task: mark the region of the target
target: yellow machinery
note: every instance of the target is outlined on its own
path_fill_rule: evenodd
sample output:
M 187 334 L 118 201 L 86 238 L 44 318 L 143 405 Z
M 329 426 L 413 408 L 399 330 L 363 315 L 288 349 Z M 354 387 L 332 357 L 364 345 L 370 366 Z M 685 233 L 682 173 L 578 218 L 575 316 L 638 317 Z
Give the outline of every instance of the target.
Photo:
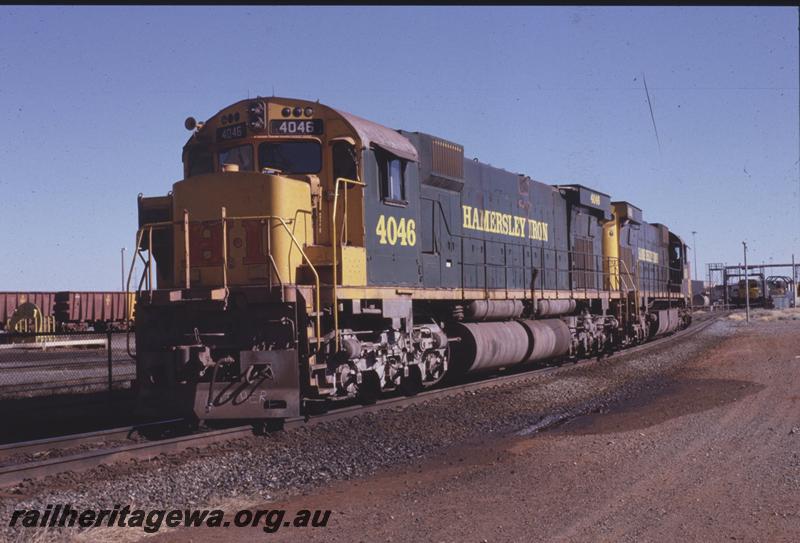
M 55 333 L 56 323 L 54 316 L 44 316 L 37 305 L 31 302 L 26 302 L 21 304 L 16 308 L 9 321 L 6 327 L 8 331 L 26 334 L 40 334 Z M 37 336 L 24 336 L 15 338 L 15 342 L 33 342 L 37 340 Z

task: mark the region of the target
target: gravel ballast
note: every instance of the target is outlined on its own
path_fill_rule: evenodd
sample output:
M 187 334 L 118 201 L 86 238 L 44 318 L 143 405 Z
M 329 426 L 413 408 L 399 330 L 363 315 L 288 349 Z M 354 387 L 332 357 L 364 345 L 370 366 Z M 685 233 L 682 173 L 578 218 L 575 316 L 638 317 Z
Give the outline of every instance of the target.
M 489 435 L 528 434 L 564 419 L 606 409 L 610 403 L 635 395 L 640 390 L 659 386 L 673 369 L 702 354 L 732 335 L 738 324 L 721 319 L 695 336 L 641 353 L 623 355 L 595 363 L 566 368 L 554 374 L 532 375 L 528 380 L 432 400 L 402 408 L 390 409 L 260 437 L 255 436 L 151 460 L 98 467 L 90 472 L 62 474 L 0 490 L 0 539 L 12 540 L 32 536 L 7 527 L 13 509 L 44 509 L 47 504 L 70 504 L 74 508 L 112 509 L 118 504 L 145 508 L 209 508 L 283 498 L 337 480 L 366 476 L 388 466 L 414 463 L 457 444 L 469 443 Z M 47 536 L 37 529 L 37 541 L 58 540 L 79 534 L 75 527 L 65 532 L 51 531 Z

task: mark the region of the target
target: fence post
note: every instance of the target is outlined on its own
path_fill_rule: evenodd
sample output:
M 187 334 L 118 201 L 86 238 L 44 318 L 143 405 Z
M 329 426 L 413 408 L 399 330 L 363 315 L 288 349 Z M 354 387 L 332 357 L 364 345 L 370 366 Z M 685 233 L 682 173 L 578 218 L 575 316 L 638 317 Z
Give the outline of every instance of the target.
M 112 398 L 112 389 L 113 385 L 112 372 L 112 332 L 110 329 L 106 331 L 107 337 L 107 360 L 108 382 L 108 401 L 111 402 Z

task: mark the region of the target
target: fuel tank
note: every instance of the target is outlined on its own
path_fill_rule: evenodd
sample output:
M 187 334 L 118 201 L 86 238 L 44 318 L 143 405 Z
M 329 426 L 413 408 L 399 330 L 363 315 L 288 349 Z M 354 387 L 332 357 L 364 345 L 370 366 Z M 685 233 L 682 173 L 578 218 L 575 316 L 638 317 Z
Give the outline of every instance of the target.
M 571 336 L 568 326 L 560 319 L 546 319 L 498 322 L 474 323 L 456 323 L 447 330 L 448 336 L 455 340 L 451 344 L 451 366 L 456 374 L 487 372 L 510 367 L 518 364 L 562 356 L 569 353 L 571 342 Z
M 559 319 L 545 319 L 541 320 L 524 320 L 520 322 L 527 332 L 530 344 L 529 349 L 525 362 L 532 362 L 562 356 L 568 354 L 571 342 L 571 335 L 568 326 Z
M 457 340 L 451 344 L 451 367 L 458 373 L 476 373 L 490 371 L 515 365 L 523 360 L 529 348 L 529 343 L 527 331 L 518 321 L 503 322 L 471 323 L 458 323 L 452 326 L 447 332 L 448 336 Z
M 657 316 L 656 321 L 651 329 L 653 331 L 652 335 L 656 336 L 674 332 L 681 326 L 682 320 L 680 317 L 678 309 L 669 309 L 665 310 L 659 310 L 653 313 Z

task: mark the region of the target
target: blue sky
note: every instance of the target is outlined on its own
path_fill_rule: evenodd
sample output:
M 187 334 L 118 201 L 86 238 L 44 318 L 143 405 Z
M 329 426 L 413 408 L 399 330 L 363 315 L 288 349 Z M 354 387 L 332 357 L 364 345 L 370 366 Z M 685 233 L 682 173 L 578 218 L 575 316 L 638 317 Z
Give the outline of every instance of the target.
M 188 136 L 182 122 L 189 114 L 203 120 L 230 103 L 259 94 L 311 98 L 395 128 L 428 132 L 463 144 L 467 155 L 548 183 L 579 182 L 640 206 L 647 221 L 665 223 L 691 243 L 691 230 L 697 230 L 698 262 L 740 262 L 742 240 L 748 241 L 752 261 L 788 260 L 793 251 L 800 257 L 800 142 L 798 138 L 798 15 L 797 8 L 571 7 L 30 7 L 0 7 L 0 290 L 102 290 L 119 288 L 119 250 L 127 246 L 129 258 L 136 227 L 136 196 L 165 194 L 182 175 L 180 152 Z M 660 141 L 658 146 L 642 81 L 645 75 Z

